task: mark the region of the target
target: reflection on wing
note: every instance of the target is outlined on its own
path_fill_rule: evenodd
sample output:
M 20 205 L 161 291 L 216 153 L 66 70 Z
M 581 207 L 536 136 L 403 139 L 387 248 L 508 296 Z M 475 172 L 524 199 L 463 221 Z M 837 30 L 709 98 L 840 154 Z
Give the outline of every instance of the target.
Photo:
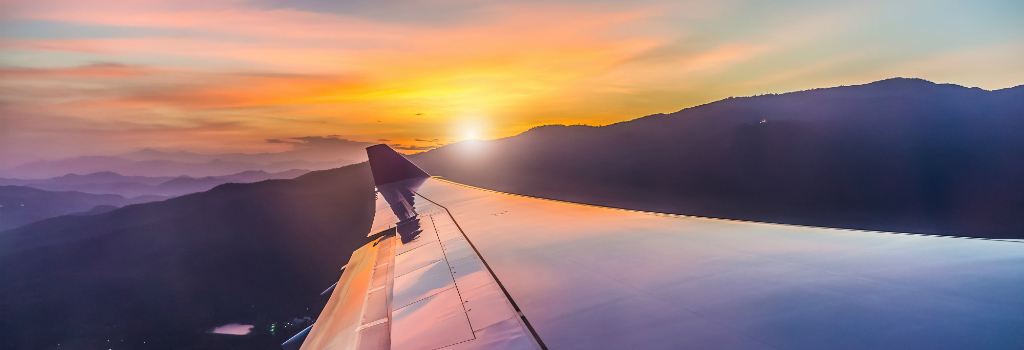
M 634 212 L 504 194 L 433 179 L 420 186 L 416 193 L 448 209 L 501 281 L 543 341 L 550 349 L 676 349 L 681 347 L 709 349 L 1024 349 L 1024 266 L 1024 244 L 1001 241 L 792 226 Z
M 356 251 L 328 304 L 302 349 L 811 349 L 1024 349 L 1024 244 L 1016 242 L 779 225 L 638 212 L 560 202 L 494 192 L 432 178 L 399 176 L 377 186 L 381 193 L 371 235 L 378 235 L 374 243 Z M 417 171 L 406 169 L 396 173 L 418 175 Z

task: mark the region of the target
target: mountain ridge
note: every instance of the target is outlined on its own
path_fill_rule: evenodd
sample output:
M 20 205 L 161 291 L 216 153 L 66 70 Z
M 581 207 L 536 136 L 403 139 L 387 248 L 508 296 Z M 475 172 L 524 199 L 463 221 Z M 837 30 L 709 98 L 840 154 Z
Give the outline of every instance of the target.
M 36 180 L 55 177 L 71 173 L 78 174 L 84 173 L 88 174 L 107 171 L 127 176 L 158 177 L 170 176 L 175 177 L 182 176 L 199 177 L 232 175 L 240 172 L 261 170 L 273 173 L 297 169 L 325 170 L 356 163 L 356 161 L 344 159 L 322 162 L 312 162 L 301 160 L 276 161 L 264 164 L 249 162 L 237 162 L 215 159 L 201 163 L 190 163 L 168 160 L 142 160 L 138 161 L 112 156 L 83 156 L 59 160 L 34 161 L 7 169 L 1 169 L 4 177 Z
M 225 183 L 249 183 L 275 179 L 293 178 L 309 172 L 305 170 L 294 169 L 288 171 L 270 174 L 261 170 L 243 172 L 226 176 L 194 178 L 190 177 L 155 177 L 125 176 L 112 172 L 100 172 L 84 175 L 71 174 L 43 180 L 0 179 L 0 205 L 10 204 L 16 198 L 27 198 L 23 189 L 21 197 L 16 196 L 19 190 L 13 187 L 2 187 L 6 185 L 36 189 L 29 202 L 18 203 L 20 207 L 0 207 L 0 231 L 19 227 L 32 222 L 64 215 L 76 215 L 83 212 L 97 214 L 96 206 L 108 206 L 121 207 L 127 205 L 161 200 L 182 195 L 207 191 Z M 29 203 L 28 208 L 23 205 Z M 118 197 L 105 196 L 114 195 Z
M 289 329 L 283 322 L 308 316 L 315 317 L 326 301 L 318 294 L 337 279 L 351 252 L 368 241 L 365 235 L 373 216 L 373 184 L 366 163 L 306 174 L 291 180 L 272 180 L 246 184 L 222 184 L 211 190 L 156 202 L 128 206 L 90 216 L 60 216 L 0 233 L 0 265 L 4 266 L 4 278 L 0 280 L 0 325 L 6 334 L 0 340 L 1 348 L 92 348 L 107 347 L 109 338 L 131 348 L 216 348 L 279 349 L 281 343 L 300 329 Z M 256 325 L 251 336 L 225 337 L 207 332 L 214 327 L 239 322 Z
M 867 84 L 726 99 L 668 114 L 657 114 L 604 126 L 542 126 L 513 137 L 491 141 L 464 142 L 411 156 L 428 172 L 468 184 L 502 191 L 592 204 L 680 214 L 830 227 L 997 238 L 1017 237 L 1024 233 L 1024 219 L 1017 219 L 1013 213 L 1024 209 L 1024 160 L 1024 86 L 990 91 L 916 79 L 891 79 Z
M 83 175 L 73 173 L 47 179 L 39 179 L 33 180 L 0 178 L 0 185 L 8 185 L 25 186 L 50 191 L 74 191 L 97 194 L 116 194 L 128 197 L 147 195 L 176 196 L 209 190 L 220 184 L 229 182 L 242 183 L 257 182 L 272 179 L 294 178 L 310 171 L 302 169 L 292 169 L 284 172 L 271 173 L 261 170 L 252 170 L 221 176 L 193 177 L 187 176 L 160 176 L 156 177 L 136 176 L 126 176 L 110 171 L 104 171 Z
M 128 205 L 162 200 L 170 197 L 146 195 L 128 198 L 120 195 L 112 194 L 93 194 L 75 191 L 48 191 L 22 186 L 0 186 L 0 233 L 12 229 L 49 218 L 89 211 L 94 209 L 98 206 L 109 206 L 122 207 Z

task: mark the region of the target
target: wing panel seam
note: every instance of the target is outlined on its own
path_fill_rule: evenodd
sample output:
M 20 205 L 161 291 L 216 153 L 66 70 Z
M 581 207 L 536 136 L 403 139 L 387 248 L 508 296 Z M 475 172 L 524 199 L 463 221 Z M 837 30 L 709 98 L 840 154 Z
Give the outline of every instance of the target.
M 495 282 L 502 291 L 532 335 L 542 350 L 549 350 L 543 342 L 539 335 L 523 313 L 510 294 L 498 278 L 483 256 L 475 246 L 455 219 L 452 213 L 444 206 L 422 195 L 416 191 L 412 191 L 418 196 L 436 205 L 444 210 L 448 215 L 456 227 L 476 254 Z

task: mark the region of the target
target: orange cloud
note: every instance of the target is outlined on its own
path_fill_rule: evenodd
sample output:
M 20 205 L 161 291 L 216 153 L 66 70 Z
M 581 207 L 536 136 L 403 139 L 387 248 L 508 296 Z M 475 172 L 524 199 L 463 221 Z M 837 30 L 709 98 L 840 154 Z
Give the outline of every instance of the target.
M 743 2 L 681 2 L 660 0 L 621 2 L 498 2 L 470 0 L 456 4 L 432 1 L 371 4 L 373 11 L 314 12 L 305 1 L 251 0 L 0 0 L 0 20 L 43 26 L 58 24 L 83 32 L 72 35 L 0 35 L 0 108 L 5 116 L 17 116 L 12 138 L 86 140 L 127 148 L 147 146 L 218 151 L 268 150 L 280 146 L 262 141 L 292 135 L 339 135 L 358 140 L 386 139 L 412 150 L 437 145 L 423 140 L 455 141 L 468 137 L 487 139 L 512 135 L 537 125 L 560 123 L 606 124 L 658 112 L 668 112 L 726 97 L 869 81 L 883 75 L 939 74 L 957 63 L 1000 55 L 930 55 L 881 66 L 864 43 L 904 47 L 881 39 L 877 33 L 898 33 L 909 16 L 890 15 L 895 23 L 886 28 L 881 4 L 820 4 L 808 9 Z M 1009 59 L 994 61 L 991 75 L 1016 70 Z M 1019 51 L 1012 45 L 1002 50 L 1007 58 Z M 1012 82 L 1012 77 L 984 78 L 988 81 Z M 418 14 L 442 6 L 446 11 Z M 391 18 L 380 11 L 403 12 Z
M 122 78 L 143 76 L 164 71 L 164 70 L 147 67 L 136 66 L 113 63 L 97 63 L 88 65 L 74 67 L 52 68 L 41 69 L 35 68 L 0 68 L 0 74 L 8 79 L 35 79 L 58 78 L 95 78 L 99 77 L 108 78 Z
M 124 57 L 153 56 L 184 57 L 237 63 L 238 71 L 204 71 L 203 67 L 151 68 L 147 75 L 129 75 L 126 69 L 110 70 L 123 75 L 72 74 L 100 68 L 91 66 L 56 69 L 23 74 L 16 79 L 49 80 L 66 87 L 67 79 L 91 79 L 92 86 L 74 93 L 80 98 L 58 102 L 42 98 L 48 105 L 35 107 L 50 113 L 72 113 L 85 118 L 127 118 L 161 111 L 194 117 L 226 114 L 212 109 L 290 107 L 289 115 L 262 120 L 254 116 L 247 124 L 276 131 L 284 127 L 281 118 L 296 122 L 292 127 L 302 127 L 313 121 L 327 121 L 331 131 L 377 138 L 383 136 L 418 147 L 415 138 L 453 137 L 450 126 L 466 118 L 510 118 L 499 124 L 486 136 L 508 134 L 530 116 L 501 115 L 503 111 L 555 94 L 564 82 L 601 74 L 629 57 L 659 44 L 657 38 L 615 37 L 611 30 L 651 14 L 640 12 L 603 12 L 581 5 L 551 5 L 529 4 L 494 7 L 488 13 L 488 17 L 455 25 L 435 27 L 377 22 L 337 15 L 306 13 L 293 10 L 222 10 L 207 12 L 144 12 L 132 13 L 65 10 L 25 14 L 29 18 L 104 25 L 188 28 L 212 33 L 201 38 L 167 37 L 45 40 L 38 39 L 4 40 L 0 47 L 11 50 L 62 51 Z M 65 89 L 35 92 L 36 96 L 69 95 Z

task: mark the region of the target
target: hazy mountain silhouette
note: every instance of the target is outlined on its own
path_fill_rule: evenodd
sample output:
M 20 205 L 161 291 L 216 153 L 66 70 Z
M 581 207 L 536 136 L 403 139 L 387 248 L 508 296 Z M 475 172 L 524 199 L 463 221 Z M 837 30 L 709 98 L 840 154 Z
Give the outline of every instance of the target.
M 9 185 L 21 185 L 25 186 L 40 185 L 65 186 L 97 184 L 120 183 L 136 183 L 153 186 L 158 185 L 174 178 L 173 176 L 161 176 L 157 177 L 137 176 L 126 176 L 110 171 L 103 171 L 84 175 L 70 173 L 62 176 L 45 179 L 26 180 L 20 179 L 0 179 L 0 184 Z
M 165 151 L 146 149 L 117 156 L 86 156 L 59 160 L 37 161 L 0 169 L 0 176 L 12 178 L 31 179 L 48 178 L 70 173 L 85 174 L 108 171 L 130 176 L 186 176 L 197 177 L 229 175 L 245 171 L 260 170 L 274 173 L 295 169 L 324 170 L 361 162 L 366 160 L 364 149 L 374 143 L 353 141 L 340 138 L 336 135 L 322 136 L 306 136 L 281 139 L 267 139 L 268 143 L 289 145 L 294 149 L 284 152 L 203 154 L 183 151 Z
M 224 161 L 233 162 L 266 164 L 299 160 L 310 162 L 328 163 L 343 159 L 359 162 L 366 160 L 365 148 L 375 143 L 353 141 L 332 137 L 307 136 L 284 140 L 267 140 L 273 143 L 287 143 L 293 145 L 295 149 L 288 151 L 273 153 L 269 152 L 248 154 L 244 153 L 203 154 L 183 151 L 161 151 L 149 148 L 121 155 L 121 158 L 137 161 L 160 160 L 167 160 L 188 163 L 204 163 L 219 159 Z
M 271 174 L 260 170 L 256 171 L 249 171 L 231 175 L 223 176 L 197 178 L 181 177 L 172 179 L 160 184 L 154 188 L 152 193 L 163 194 L 183 194 L 199 192 L 203 192 L 225 183 L 246 183 L 257 182 L 272 179 L 290 179 L 310 172 L 306 170 L 293 169 L 289 171 Z
M 118 206 L 108 205 L 97 205 L 91 209 L 83 212 L 79 212 L 70 214 L 68 215 L 83 216 L 88 216 L 100 214 L 104 213 L 118 209 Z
M 312 162 L 301 160 L 292 160 L 267 163 L 235 162 L 216 159 L 201 163 L 190 163 L 167 160 L 151 160 L 135 161 L 119 157 L 101 156 L 85 156 L 53 161 L 38 161 L 25 164 L 8 169 L 2 169 L 2 175 L 9 178 L 30 179 L 43 179 L 70 173 L 79 174 L 89 174 L 99 172 L 112 172 L 128 176 L 145 176 L 149 177 L 182 176 L 198 177 L 230 175 L 246 171 L 260 170 L 273 173 L 297 169 L 321 170 L 334 168 L 355 163 L 354 160 L 341 159 L 325 162 Z
M 279 349 L 279 344 L 302 328 L 288 329 L 283 322 L 308 316 L 316 317 L 326 301 L 318 294 L 337 280 L 352 251 L 367 242 L 366 233 L 373 218 L 373 183 L 366 163 L 338 169 L 314 172 L 292 180 L 272 180 L 249 184 L 226 184 L 209 191 L 157 202 L 130 206 L 90 216 L 65 216 L 49 219 L 0 233 L 0 266 L 4 266 L 0 284 L 0 327 L 4 329 L 0 349 L 108 348 L 112 344 L 121 348 L 181 349 Z M 228 336 L 206 333 L 212 328 L 230 323 L 255 324 L 254 333 L 247 336 Z M 268 330 L 276 323 L 274 334 Z
M 913 79 L 896 78 L 867 84 L 724 100 L 668 114 L 655 115 L 603 127 L 551 126 L 536 128 L 517 136 L 489 142 L 463 142 L 412 156 L 429 173 L 477 186 L 516 193 L 618 207 L 703 216 L 833 227 L 983 237 L 1024 237 L 1024 121 L 1024 86 L 992 91 Z
M 65 215 L 86 212 L 96 213 L 97 206 L 108 206 L 119 207 L 127 205 L 163 200 L 169 197 L 151 195 L 128 198 L 119 195 L 107 194 L 93 194 L 70 191 L 55 192 L 20 186 L 0 186 L 0 231 L 11 229 L 44 219 Z
M 309 172 L 308 170 L 294 169 L 277 173 L 268 173 L 262 170 L 248 171 L 230 175 L 198 178 L 184 177 L 167 177 L 123 176 L 113 172 L 101 172 L 85 175 L 69 174 L 55 178 L 36 180 L 10 179 L 0 179 L 0 185 L 17 185 L 52 191 L 74 191 L 98 194 L 116 194 L 128 197 L 145 195 L 178 196 L 186 194 L 206 191 L 224 183 L 248 183 L 262 181 L 270 179 L 287 179 L 294 178 Z

